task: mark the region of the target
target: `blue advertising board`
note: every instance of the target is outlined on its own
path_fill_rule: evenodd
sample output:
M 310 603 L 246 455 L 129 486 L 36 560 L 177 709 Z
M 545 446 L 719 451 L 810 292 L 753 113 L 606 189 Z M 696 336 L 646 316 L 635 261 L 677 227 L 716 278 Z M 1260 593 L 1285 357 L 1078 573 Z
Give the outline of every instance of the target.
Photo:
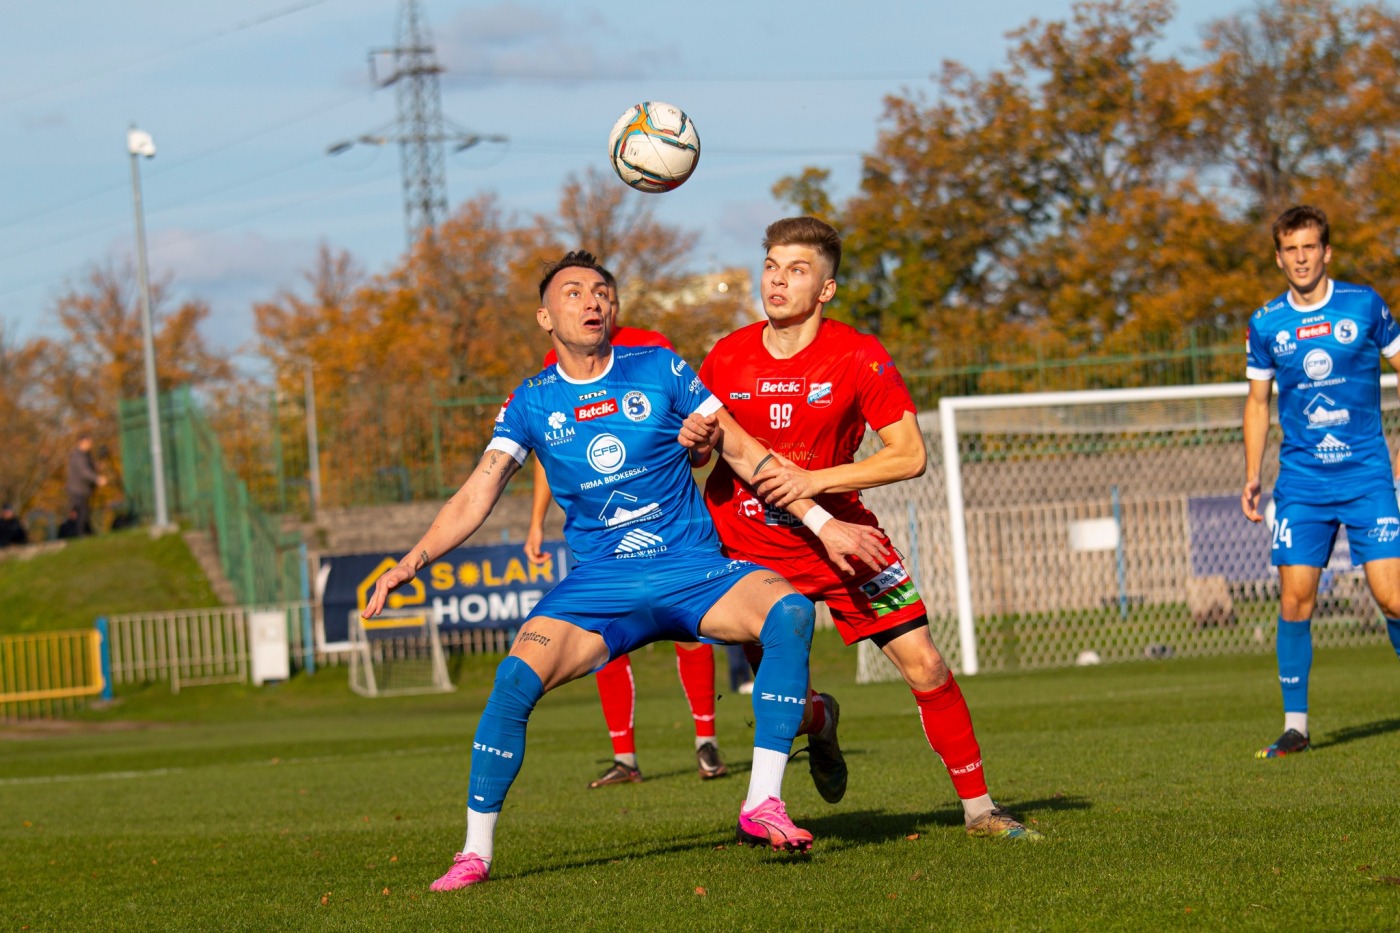
M 547 559 L 539 565 L 528 561 L 520 544 L 456 548 L 421 569 L 416 577 L 390 594 L 386 608 L 393 610 L 419 610 L 446 628 L 512 629 L 524 622 L 540 599 L 568 572 L 572 563 L 572 552 L 562 540 L 543 544 Z M 326 643 L 348 641 L 350 612 L 362 611 L 378 577 L 398 563 L 400 554 L 373 553 L 322 556 L 321 577 L 325 582 L 321 595 Z

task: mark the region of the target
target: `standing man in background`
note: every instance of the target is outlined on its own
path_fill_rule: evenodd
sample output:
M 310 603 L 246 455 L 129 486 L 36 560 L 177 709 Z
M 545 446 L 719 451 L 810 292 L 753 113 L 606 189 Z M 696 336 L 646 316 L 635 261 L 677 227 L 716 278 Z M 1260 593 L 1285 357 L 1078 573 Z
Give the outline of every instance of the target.
M 1242 417 L 1247 477 L 1240 501 L 1249 521 L 1260 522 L 1261 475 L 1270 417 L 1271 384 L 1277 379 L 1279 420 L 1282 431 L 1279 474 L 1273 490 L 1272 562 L 1279 570 L 1281 601 L 1275 648 L 1284 709 L 1284 732 L 1275 742 L 1255 753 L 1259 759 L 1278 758 L 1309 750 L 1308 691 L 1312 655 L 1311 624 L 1322 569 L 1328 564 L 1339 528 L 1345 524 L 1353 563 L 1363 565 L 1370 589 L 1385 617 L 1391 643 L 1400 655 L 1400 487 L 1381 426 L 1380 356 L 1396 369 L 1400 364 L 1400 330 L 1382 298 L 1372 288 L 1334 281 L 1326 274 L 1331 258 L 1329 221 L 1320 209 L 1298 205 L 1281 214 L 1272 226 L 1276 262 L 1288 282 L 1287 290 L 1250 316 L 1247 340 L 1249 390 Z
M 75 521 L 76 536 L 92 534 L 90 501 L 94 491 L 107 483 L 106 477 L 97 470 L 92 457 L 93 440 L 90 431 L 83 431 L 79 436 L 75 448 L 70 452 L 67 462 L 67 475 L 65 488 L 68 498 L 69 509 Z

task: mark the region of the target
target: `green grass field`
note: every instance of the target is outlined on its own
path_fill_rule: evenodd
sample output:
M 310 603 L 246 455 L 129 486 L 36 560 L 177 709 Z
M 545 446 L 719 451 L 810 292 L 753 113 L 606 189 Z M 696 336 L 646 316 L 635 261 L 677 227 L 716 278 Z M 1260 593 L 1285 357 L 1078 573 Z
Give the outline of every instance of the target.
M 426 890 L 461 845 L 470 738 L 488 689 L 494 658 L 458 661 L 456 695 L 366 701 L 349 694 L 342 672 L 331 670 L 275 687 L 148 688 L 60 727 L 0 730 L 0 915 L 5 930 L 540 929 L 660 930 L 791 929 L 1395 929 L 1400 920 L 1400 670 L 1389 648 L 1321 650 L 1313 674 L 1315 752 L 1283 761 L 1256 762 L 1251 753 L 1280 731 L 1272 658 L 1265 656 L 1141 663 L 965 679 L 994 794 L 1049 838 L 1034 847 L 967 839 L 948 778 L 924 742 L 905 687 L 853 684 L 854 656 L 829 632 L 820 632 L 813 652 L 816 678 L 839 696 L 852 786 L 840 806 L 820 801 L 799 758 L 784 785 L 791 813 L 818 838 L 810 858 L 780 856 L 733 845 L 733 826 L 745 786 L 751 733 L 748 697 L 721 697 L 720 740 L 735 775 L 703 784 L 695 775 L 691 729 L 668 645 L 638 653 L 638 740 L 645 783 L 597 790 L 585 788 L 609 757 L 592 682 L 575 683 L 543 699 L 531 724 L 529 752 L 498 827 L 496 877 L 482 888 L 438 896 Z

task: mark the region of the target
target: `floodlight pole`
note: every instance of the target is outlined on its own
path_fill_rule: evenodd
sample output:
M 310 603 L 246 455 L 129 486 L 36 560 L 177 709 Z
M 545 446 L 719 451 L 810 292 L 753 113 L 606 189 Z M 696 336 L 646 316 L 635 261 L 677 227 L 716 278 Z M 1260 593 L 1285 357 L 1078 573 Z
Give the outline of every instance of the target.
M 147 405 L 150 440 L 150 453 L 153 478 L 155 515 L 152 532 L 161 533 L 168 529 L 169 521 L 167 506 L 157 388 L 149 278 L 138 157 L 153 158 L 156 150 L 151 136 L 132 125 L 128 131 L 127 142 L 130 157 L 138 269 Z
M 309 466 L 309 488 L 311 517 L 314 520 L 319 511 L 321 496 L 321 479 L 319 461 L 318 439 L 313 369 L 313 362 L 307 358 L 304 362 L 304 384 L 306 415 L 306 425 Z

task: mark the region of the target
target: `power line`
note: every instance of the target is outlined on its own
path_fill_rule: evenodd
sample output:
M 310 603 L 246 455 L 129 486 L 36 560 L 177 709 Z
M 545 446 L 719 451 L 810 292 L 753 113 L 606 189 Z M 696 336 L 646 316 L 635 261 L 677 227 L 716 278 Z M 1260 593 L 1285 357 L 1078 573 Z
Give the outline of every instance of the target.
M 189 50 L 237 33 L 327 3 L 331 0 L 305 0 L 261 16 L 218 30 L 211 34 L 152 52 L 145 52 L 120 61 L 111 62 L 87 72 L 49 83 L 38 88 L 6 96 L 0 97 L 0 108 L 24 101 L 138 65 L 144 64 Z

